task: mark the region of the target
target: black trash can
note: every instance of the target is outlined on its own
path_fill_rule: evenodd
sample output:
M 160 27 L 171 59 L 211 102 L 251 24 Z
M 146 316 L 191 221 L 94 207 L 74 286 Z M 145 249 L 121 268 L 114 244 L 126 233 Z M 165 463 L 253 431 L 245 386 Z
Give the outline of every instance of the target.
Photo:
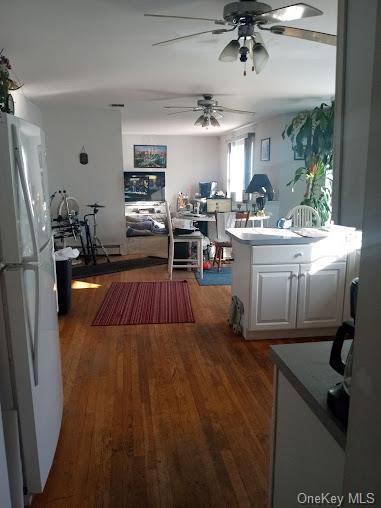
M 72 272 L 72 259 L 66 260 L 56 260 L 57 287 L 59 314 L 60 315 L 65 315 L 70 311 L 71 307 L 71 294 Z

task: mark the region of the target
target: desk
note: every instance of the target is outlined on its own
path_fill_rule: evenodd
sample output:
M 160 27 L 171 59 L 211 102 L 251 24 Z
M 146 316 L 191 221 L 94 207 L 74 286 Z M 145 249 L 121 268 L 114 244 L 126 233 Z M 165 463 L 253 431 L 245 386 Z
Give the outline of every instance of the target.
M 208 237 L 217 235 L 216 234 L 214 225 L 211 232 L 208 229 L 208 224 L 215 224 L 216 220 L 215 218 L 215 214 L 206 215 L 202 215 L 196 216 L 192 214 L 183 214 L 179 213 L 177 216 L 180 218 L 191 220 L 193 223 L 197 223 L 199 229 L 203 235 Z M 263 216 L 250 215 L 248 223 L 251 222 L 254 227 L 256 222 L 260 224 L 259 228 L 264 228 L 264 221 L 266 221 L 271 217 L 267 215 Z M 246 219 L 237 219 L 236 222 L 241 223 Z
M 199 222 L 215 222 L 215 215 L 203 215 L 197 216 L 190 214 L 178 214 L 178 218 L 188 219 L 193 221 L 194 223 Z M 263 216 L 250 215 L 249 219 L 250 220 L 248 221 L 253 223 L 253 227 L 255 227 L 255 222 L 259 222 L 260 223 L 260 227 L 263 228 L 264 226 L 264 221 L 265 221 L 271 218 L 267 215 Z M 237 219 L 236 223 L 237 222 L 241 222 L 245 220 L 246 219 Z

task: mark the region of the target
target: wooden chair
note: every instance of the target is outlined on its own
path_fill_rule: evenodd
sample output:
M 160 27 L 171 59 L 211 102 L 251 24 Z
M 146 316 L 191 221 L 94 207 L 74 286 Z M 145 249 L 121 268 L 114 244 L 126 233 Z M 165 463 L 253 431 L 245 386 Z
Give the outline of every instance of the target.
M 300 205 L 291 209 L 286 215 L 286 219 L 292 219 L 292 227 L 321 227 L 321 221 L 319 213 L 313 208 L 309 206 L 304 205 Z
M 175 235 L 173 229 L 169 205 L 170 204 L 166 203 L 167 218 L 169 242 L 168 271 L 170 280 L 172 280 L 173 273 L 173 269 L 180 268 L 198 268 L 200 272 L 200 278 L 203 279 L 203 236 L 200 231 L 196 231 L 190 234 L 180 235 Z M 189 251 L 191 251 L 192 244 L 197 243 L 197 258 L 195 259 L 191 257 L 184 259 L 178 259 L 174 258 L 175 243 L 184 243 L 188 244 Z
M 250 211 L 246 211 L 248 212 L 236 212 L 236 222 L 235 227 L 241 227 L 246 228 L 250 219 Z
M 218 270 L 220 272 L 224 252 L 224 248 L 231 248 L 232 244 L 230 239 L 225 232 L 226 229 L 236 227 L 247 227 L 248 222 L 249 220 L 250 212 L 215 212 L 216 234 L 216 238 L 214 241 L 215 249 L 215 253 L 213 261 L 213 268 L 217 262 Z

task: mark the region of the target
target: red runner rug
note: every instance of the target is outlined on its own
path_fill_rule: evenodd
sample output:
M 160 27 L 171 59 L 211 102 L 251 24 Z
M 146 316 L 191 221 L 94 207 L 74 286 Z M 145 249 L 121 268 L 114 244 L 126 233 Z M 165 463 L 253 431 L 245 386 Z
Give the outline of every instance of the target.
M 112 283 L 93 322 L 93 326 L 104 326 L 150 324 L 180 323 L 195 322 L 194 318 L 187 281 L 161 281 L 159 282 L 140 282 Z

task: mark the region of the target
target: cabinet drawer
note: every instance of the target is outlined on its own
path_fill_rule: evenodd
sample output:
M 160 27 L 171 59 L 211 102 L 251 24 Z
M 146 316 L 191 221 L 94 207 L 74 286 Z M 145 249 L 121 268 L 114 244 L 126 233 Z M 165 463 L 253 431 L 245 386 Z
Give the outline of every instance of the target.
M 303 245 L 284 245 L 262 246 L 256 246 L 252 247 L 251 262 L 256 265 L 271 264 L 282 264 L 297 263 L 302 264 L 315 262 L 321 260 L 325 265 L 339 261 L 346 261 L 347 253 L 347 247 L 345 242 L 333 242 L 329 238 L 321 241 Z
M 259 265 L 269 264 L 306 263 L 310 263 L 312 260 L 312 245 L 276 245 L 274 246 L 258 246 L 252 247 L 252 264 Z

